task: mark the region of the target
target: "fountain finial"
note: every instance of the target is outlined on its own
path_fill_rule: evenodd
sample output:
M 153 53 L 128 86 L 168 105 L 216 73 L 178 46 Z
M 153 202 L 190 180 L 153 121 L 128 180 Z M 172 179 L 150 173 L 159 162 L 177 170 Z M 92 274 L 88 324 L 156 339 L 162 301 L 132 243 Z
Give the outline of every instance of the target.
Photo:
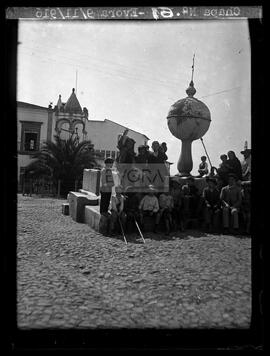
M 186 92 L 189 97 L 193 97 L 195 95 L 196 91 L 195 87 L 194 86 L 193 78 L 194 72 L 194 66 L 195 54 L 194 52 L 193 59 L 192 69 L 191 80 L 189 86 L 186 90 Z

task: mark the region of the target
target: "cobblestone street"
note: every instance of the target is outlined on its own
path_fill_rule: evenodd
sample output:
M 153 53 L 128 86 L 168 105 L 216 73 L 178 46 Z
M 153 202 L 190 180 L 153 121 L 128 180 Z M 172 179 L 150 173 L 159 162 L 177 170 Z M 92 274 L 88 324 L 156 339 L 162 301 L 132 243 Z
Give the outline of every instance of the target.
M 251 316 L 251 239 L 227 235 L 214 235 L 191 231 L 175 234 L 166 239 L 162 234 L 145 234 L 146 244 L 136 241 L 134 236 L 129 236 L 127 246 L 120 237 L 105 237 L 94 231 L 87 225 L 74 222 L 71 217 L 62 215 L 61 204 L 65 201 L 50 198 L 28 197 L 18 195 L 17 270 L 17 315 L 19 328 L 142 328 L 146 327 L 171 328 L 248 328 Z

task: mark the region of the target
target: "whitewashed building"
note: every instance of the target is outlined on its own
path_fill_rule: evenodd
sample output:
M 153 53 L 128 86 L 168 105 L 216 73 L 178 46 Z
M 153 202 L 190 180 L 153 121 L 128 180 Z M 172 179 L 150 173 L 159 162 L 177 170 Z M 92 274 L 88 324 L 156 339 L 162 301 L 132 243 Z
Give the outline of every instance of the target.
M 17 127 L 18 171 L 18 178 L 19 186 L 26 166 L 33 160 L 33 156 L 47 140 L 54 140 L 54 135 L 60 135 L 61 139 L 66 139 L 75 133 L 80 141 L 85 140 L 91 140 L 94 145 L 94 149 L 104 158 L 108 157 L 117 158 L 117 143 L 118 137 L 127 127 L 109 119 L 99 120 L 89 120 L 87 107 L 82 108 L 73 89 L 71 94 L 66 103 L 63 103 L 60 94 L 57 104 L 53 109 L 51 103 L 47 108 L 29 103 L 17 101 Z M 145 135 L 130 128 L 128 135 L 136 141 L 135 150 L 136 152 L 139 145 L 147 144 L 149 138 Z M 97 162 L 102 165 L 103 160 Z

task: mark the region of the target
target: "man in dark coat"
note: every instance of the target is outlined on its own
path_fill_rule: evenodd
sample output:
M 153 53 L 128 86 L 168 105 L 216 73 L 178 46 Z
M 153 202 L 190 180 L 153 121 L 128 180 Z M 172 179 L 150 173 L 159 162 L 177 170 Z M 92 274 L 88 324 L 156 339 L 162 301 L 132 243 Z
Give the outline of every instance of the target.
M 148 157 L 146 149 L 146 146 L 142 145 L 141 144 L 138 148 L 138 154 L 135 158 L 135 162 L 140 164 L 144 164 L 148 162 Z
M 221 206 L 220 193 L 218 189 L 217 188 L 217 182 L 215 178 L 206 177 L 206 181 L 208 186 L 203 190 L 203 198 L 205 206 L 204 207 L 204 215 L 205 225 L 208 230 L 211 231 L 213 227 L 218 228 L 218 225 L 221 212 Z
M 236 175 L 235 176 L 237 180 L 242 180 L 242 167 L 240 161 L 236 156 L 234 152 L 235 151 L 229 151 L 227 155 L 228 155 L 228 164 L 230 168 L 230 174 Z
M 243 151 L 241 151 L 241 153 L 244 157 L 244 159 L 241 165 L 242 165 L 242 170 L 243 180 L 246 181 L 250 181 L 251 179 L 251 149 L 247 149 L 247 148 Z
M 127 136 L 129 129 L 126 129 L 120 137 L 119 137 L 117 146 L 118 150 L 119 148 L 120 154 L 117 160 L 119 164 L 120 163 L 133 163 L 134 161 L 135 154 L 134 150 L 135 140 Z
M 222 187 L 227 185 L 228 183 L 228 175 L 230 171 L 230 167 L 228 163 L 228 158 L 226 154 L 222 154 L 220 157 L 221 161 L 222 161 L 220 164 L 218 169 L 217 170 L 218 175 L 222 181 Z
M 139 204 L 140 204 L 141 196 L 134 188 L 130 186 L 126 188 L 126 189 L 124 205 L 124 211 L 127 217 L 126 226 L 126 231 L 130 233 L 132 225 L 134 228 L 134 220 L 140 221 Z
M 111 197 L 112 191 L 112 187 L 114 186 L 114 182 L 113 177 L 112 168 L 114 161 L 112 158 L 106 158 L 104 161 L 105 167 L 101 168 L 100 183 L 100 193 L 101 197 L 100 202 L 100 214 L 107 214 L 108 212 Z
M 195 185 L 195 181 L 193 177 L 188 177 L 186 180 L 186 184 L 182 185 L 182 190 L 184 206 L 184 212 L 185 218 L 196 217 L 198 214 L 200 206 L 200 197 L 198 189 Z

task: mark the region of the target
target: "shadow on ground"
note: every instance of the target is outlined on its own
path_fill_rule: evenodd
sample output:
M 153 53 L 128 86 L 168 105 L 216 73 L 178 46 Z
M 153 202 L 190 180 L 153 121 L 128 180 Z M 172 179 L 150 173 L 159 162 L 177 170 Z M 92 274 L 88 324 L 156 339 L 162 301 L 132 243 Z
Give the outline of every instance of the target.
M 191 238 L 197 238 L 206 237 L 208 234 L 204 232 L 200 231 L 192 230 L 187 230 L 183 232 L 176 231 L 171 233 L 167 236 L 164 232 L 155 233 L 151 232 L 147 232 L 143 233 L 143 236 L 145 240 L 165 241 L 169 241 L 179 239 L 187 240 Z M 131 234 L 126 234 L 125 237 L 128 243 L 138 244 L 142 244 L 143 242 L 142 238 L 138 234 L 134 233 L 129 233 Z M 117 234 L 112 236 L 108 236 L 107 238 L 118 240 L 122 240 L 124 243 L 124 239 L 121 234 Z
M 220 237 L 226 236 L 219 232 L 206 232 L 198 230 L 188 229 L 184 231 L 177 231 L 171 232 L 167 237 L 164 232 L 155 233 L 151 232 L 143 232 L 143 236 L 146 241 L 148 240 L 163 241 L 170 241 L 179 239 L 184 240 L 188 240 L 192 238 L 199 238 L 206 237 L 210 235 Z M 139 234 L 134 233 L 125 234 L 125 236 L 127 243 L 139 244 L 143 244 L 143 241 Z M 112 236 L 108 236 L 107 238 L 122 241 L 124 242 L 124 238 L 121 234 L 117 234 Z M 241 239 L 250 238 L 250 235 L 241 234 L 234 237 Z M 233 233 L 229 236 L 234 236 Z

